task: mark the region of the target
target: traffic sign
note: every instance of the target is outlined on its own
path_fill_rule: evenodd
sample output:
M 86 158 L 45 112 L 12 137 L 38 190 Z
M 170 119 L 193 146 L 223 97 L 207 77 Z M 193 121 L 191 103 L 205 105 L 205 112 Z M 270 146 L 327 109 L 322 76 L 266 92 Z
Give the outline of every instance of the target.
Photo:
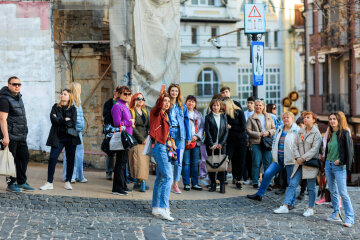
M 264 71 L 264 42 L 253 41 L 252 44 L 252 62 L 253 74 L 254 86 L 256 86 L 263 85 Z
M 265 5 L 263 4 L 245 4 L 244 14 L 245 18 L 245 34 L 257 34 L 264 33 L 265 31 Z

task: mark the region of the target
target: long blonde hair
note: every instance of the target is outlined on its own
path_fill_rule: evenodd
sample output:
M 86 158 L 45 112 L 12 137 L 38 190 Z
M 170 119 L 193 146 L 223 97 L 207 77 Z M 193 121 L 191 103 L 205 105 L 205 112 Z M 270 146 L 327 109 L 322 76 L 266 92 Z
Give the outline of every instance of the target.
M 73 99 L 77 107 L 79 107 L 81 103 L 81 84 L 76 82 L 72 82 L 70 86 L 70 89 L 72 93 L 73 97 Z
M 171 96 L 170 92 L 173 87 L 174 89 L 174 87 L 178 89 L 178 95 L 176 101 L 181 109 L 184 110 L 183 104 L 184 100 L 183 97 L 182 92 L 179 85 L 177 84 L 172 83 L 168 88 L 167 93 Z M 170 108 L 172 108 L 173 104 L 171 102 Z
M 235 110 L 241 109 L 237 106 L 236 106 L 231 98 L 226 98 L 223 101 L 224 106 L 225 104 L 225 114 L 229 116 L 230 116 L 231 119 L 234 119 L 235 115 L 234 117 Z

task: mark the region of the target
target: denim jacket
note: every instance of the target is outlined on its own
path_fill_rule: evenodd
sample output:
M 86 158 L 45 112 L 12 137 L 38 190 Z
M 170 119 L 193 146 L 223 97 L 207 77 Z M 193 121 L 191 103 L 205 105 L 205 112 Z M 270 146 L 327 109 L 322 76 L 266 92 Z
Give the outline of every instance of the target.
M 75 127 L 78 132 L 83 132 L 85 128 L 85 126 L 84 115 L 83 110 L 81 105 L 79 105 L 79 108 L 74 102 L 75 109 L 76 107 L 77 114 L 77 118 Z
M 176 104 L 169 110 L 171 111 L 175 111 L 177 120 L 179 124 L 180 132 L 181 139 L 188 141 L 191 141 L 192 139 L 192 134 L 189 119 L 188 114 L 188 110 L 185 104 L 183 104 L 183 106 L 184 110 L 181 109 L 178 104 Z M 169 114 L 169 119 L 171 116 L 171 114 Z M 170 118 L 170 122 L 171 124 L 171 120 Z

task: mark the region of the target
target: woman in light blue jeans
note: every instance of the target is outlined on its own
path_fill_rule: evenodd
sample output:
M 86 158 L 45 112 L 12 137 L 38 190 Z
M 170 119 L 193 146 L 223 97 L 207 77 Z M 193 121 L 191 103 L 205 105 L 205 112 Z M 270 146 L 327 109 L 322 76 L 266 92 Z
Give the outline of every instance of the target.
M 354 213 L 349 195 L 348 195 L 346 182 L 347 176 L 347 170 L 350 170 L 353 160 L 353 143 L 348 130 L 346 119 L 342 119 L 338 113 L 333 113 L 328 116 L 329 122 L 329 133 L 325 153 L 325 157 L 326 161 L 325 166 L 325 172 L 329 189 L 331 194 L 331 200 L 333 207 L 333 214 L 326 220 L 331 221 L 342 221 L 341 216 L 339 200 L 339 193 L 343 202 L 346 218 L 344 224 L 347 227 L 351 227 L 354 223 Z
M 294 168 L 288 188 L 287 188 L 283 205 L 274 211 L 274 213 L 281 214 L 289 212 L 289 206 L 294 202 L 294 198 L 296 195 L 296 189 L 302 178 L 303 179 L 307 179 L 308 185 L 309 196 L 309 200 L 308 207 L 303 214 L 303 216 L 308 217 L 314 215 L 314 210 L 316 194 L 316 178 L 318 171 L 318 167 L 306 166 L 306 162 L 316 159 L 320 159 L 319 153 L 320 147 L 322 140 L 321 135 L 318 128 L 315 124 L 317 117 L 313 112 L 308 111 L 304 111 L 301 116 L 304 118 L 304 122 L 305 128 L 300 129 L 295 138 L 293 146 L 293 151 L 296 162 Z
M 192 139 L 192 135 L 190 123 L 189 121 L 188 110 L 184 102 L 181 90 L 178 84 L 171 84 L 168 88 L 167 92 L 170 96 L 171 103 L 169 113 L 170 133 L 171 137 L 175 140 L 176 147 L 179 153 L 178 160 L 174 165 L 174 181 L 173 186 L 171 191 L 177 194 L 182 194 L 178 186 L 182 170 L 182 164 L 185 147 L 185 140 L 189 145 Z
M 82 134 L 85 128 L 85 124 L 83 110 L 81 104 L 81 85 L 78 83 L 74 82 L 70 85 L 70 89 L 74 97 L 74 105 L 76 109 L 77 113 L 77 118 L 75 128 L 79 135 L 81 142 L 81 144 L 77 145 L 76 148 L 74 168 L 71 182 L 73 183 L 76 181 L 83 183 L 86 183 L 87 181 L 83 174 L 83 166 L 84 152 L 84 148 Z M 67 164 L 66 157 L 66 153 L 64 150 L 63 171 L 63 175 L 62 177 L 65 182 L 66 176 L 66 168 Z

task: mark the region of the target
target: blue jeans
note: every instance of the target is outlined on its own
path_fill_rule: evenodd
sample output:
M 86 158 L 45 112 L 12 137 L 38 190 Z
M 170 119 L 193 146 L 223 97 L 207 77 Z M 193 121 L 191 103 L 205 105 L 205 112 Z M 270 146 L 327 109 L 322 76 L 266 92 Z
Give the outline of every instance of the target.
M 261 196 L 262 197 L 264 196 L 268 187 L 269 186 L 272 179 L 276 174 L 280 172 L 285 168 L 287 176 L 287 182 L 289 186 L 290 184 L 290 177 L 293 171 L 294 165 L 287 165 L 285 166 L 281 164 L 275 163 L 277 162 L 272 162 L 265 172 L 259 189 L 257 193 L 257 195 Z M 293 199 L 293 203 L 289 205 L 294 205 L 296 196 L 296 194 Z
M 200 148 L 199 146 L 195 146 L 195 148 L 191 149 L 185 150 L 184 155 L 184 159 L 182 169 L 183 184 L 185 185 L 189 185 L 190 183 L 190 176 L 191 178 L 191 182 L 192 186 L 197 185 L 198 185 L 199 170 L 199 166 L 198 162 L 200 157 Z
M 75 160 L 73 172 L 71 181 L 72 180 L 76 180 L 80 181 L 84 179 L 83 172 L 83 168 L 84 150 L 82 134 L 80 133 L 79 132 L 80 141 L 81 139 L 81 144 L 77 145 L 76 148 Z M 64 152 L 63 169 L 63 175 L 62 177 L 64 181 L 66 178 L 67 161 L 66 160 L 66 148 Z
M 347 187 L 346 180 L 347 176 L 346 169 L 345 165 L 339 166 L 336 165 L 332 162 L 327 160 L 325 166 L 325 172 L 328 185 L 331 195 L 331 200 L 335 214 L 338 213 L 340 214 L 339 195 L 341 196 L 344 207 L 346 218 L 345 222 L 348 223 L 354 224 L 354 213 L 350 199 L 347 191 Z
M 154 185 L 153 192 L 152 207 L 169 208 L 169 199 L 170 193 L 173 177 L 172 166 L 168 156 L 167 150 L 165 145 L 157 143 L 153 149 L 152 148 L 152 153 L 154 157 L 157 164 L 156 167 L 156 179 Z
M 272 156 L 271 151 L 264 151 L 260 144 L 253 144 L 255 145 L 251 145 L 252 151 L 252 178 L 253 184 L 259 184 L 259 179 L 260 163 L 262 160 L 264 168 L 264 173 L 269 166 L 271 162 Z
M 294 199 L 296 196 L 297 187 L 299 184 L 302 178 L 302 167 L 300 166 L 297 170 L 293 177 L 290 179 L 290 183 L 286 191 L 284 202 L 284 204 L 289 205 L 293 205 L 294 203 Z M 309 200 L 308 207 L 313 208 L 315 204 L 316 192 L 315 194 L 316 188 L 316 178 L 311 178 L 313 179 L 307 179 L 307 186 L 309 194 Z
M 180 149 L 180 158 L 178 155 L 178 161 L 175 162 L 173 171 L 174 177 L 173 177 L 176 182 L 180 180 L 181 173 L 182 169 L 182 164 L 184 152 L 185 144 L 185 140 L 181 138 L 180 129 L 181 128 L 171 128 L 170 131 L 170 133 L 174 140 L 177 148 Z

